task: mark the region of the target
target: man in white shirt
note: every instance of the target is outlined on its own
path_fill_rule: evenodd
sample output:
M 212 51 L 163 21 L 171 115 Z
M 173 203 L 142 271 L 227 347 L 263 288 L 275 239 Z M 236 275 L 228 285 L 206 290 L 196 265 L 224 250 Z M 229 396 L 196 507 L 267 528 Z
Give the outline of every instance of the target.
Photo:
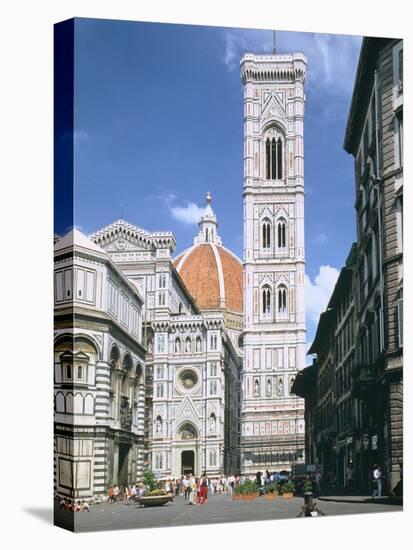
M 182 482 L 184 487 L 184 497 L 186 501 L 189 497 L 189 490 L 188 490 L 190 486 L 190 481 L 187 476 L 185 476 Z
M 380 466 L 376 465 L 374 466 L 373 475 L 373 481 L 375 484 L 375 488 L 373 492 L 373 498 L 375 498 L 375 496 L 381 497 L 382 487 L 382 479 L 381 481 L 382 474 Z

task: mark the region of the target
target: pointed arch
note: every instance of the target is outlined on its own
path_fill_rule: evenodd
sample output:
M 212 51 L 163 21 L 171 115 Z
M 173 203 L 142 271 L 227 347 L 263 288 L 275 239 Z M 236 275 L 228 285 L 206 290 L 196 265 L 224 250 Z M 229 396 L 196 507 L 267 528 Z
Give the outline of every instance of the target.
M 264 285 L 262 288 L 261 294 L 262 298 L 262 314 L 265 316 L 269 316 L 271 313 L 272 293 L 271 289 L 269 285 Z
M 277 307 L 278 313 L 282 315 L 287 313 L 287 289 L 285 285 L 281 283 L 278 287 L 277 292 Z
M 272 227 L 271 220 L 270 222 L 269 218 L 264 218 L 261 225 L 262 247 L 265 251 L 271 248 L 271 236 L 272 230 L 271 232 Z

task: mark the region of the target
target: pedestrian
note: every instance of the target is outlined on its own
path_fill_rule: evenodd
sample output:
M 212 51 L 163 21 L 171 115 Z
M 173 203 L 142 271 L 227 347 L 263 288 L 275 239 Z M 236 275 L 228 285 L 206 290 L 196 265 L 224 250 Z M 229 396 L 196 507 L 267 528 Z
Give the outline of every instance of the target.
M 113 499 L 115 503 L 118 499 L 119 495 L 119 488 L 116 484 L 113 489 Z
M 190 479 L 188 476 L 184 477 L 184 478 L 182 483 L 184 488 L 184 499 L 187 500 L 189 499 L 190 489 Z
M 351 462 L 349 462 L 349 463 L 346 470 L 345 477 L 345 487 L 349 489 L 352 488 L 353 484 L 353 466 Z
M 196 482 L 195 477 L 191 474 L 190 473 L 189 480 L 189 489 L 188 487 L 189 493 L 189 504 L 195 504 L 194 499 L 195 501 L 196 487 Z
M 206 503 L 207 499 L 207 488 L 208 484 L 206 475 L 204 472 L 200 479 L 199 488 L 199 504 L 203 504 Z
M 321 491 L 321 473 L 318 471 L 316 471 L 315 477 L 315 481 L 317 493 L 320 493 Z
M 382 474 L 380 466 L 376 464 L 373 468 L 373 488 L 374 486 L 373 494 L 373 498 L 377 497 L 381 497 L 382 491 Z

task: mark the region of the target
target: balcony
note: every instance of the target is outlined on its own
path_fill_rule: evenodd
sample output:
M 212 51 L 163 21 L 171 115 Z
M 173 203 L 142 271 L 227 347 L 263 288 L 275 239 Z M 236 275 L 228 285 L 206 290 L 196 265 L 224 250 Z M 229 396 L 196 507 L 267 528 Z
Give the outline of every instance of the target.
M 371 365 L 359 364 L 354 367 L 353 374 L 353 393 L 355 397 L 362 399 L 367 399 L 370 393 L 374 387 L 376 383 L 377 377 L 377 365 Z

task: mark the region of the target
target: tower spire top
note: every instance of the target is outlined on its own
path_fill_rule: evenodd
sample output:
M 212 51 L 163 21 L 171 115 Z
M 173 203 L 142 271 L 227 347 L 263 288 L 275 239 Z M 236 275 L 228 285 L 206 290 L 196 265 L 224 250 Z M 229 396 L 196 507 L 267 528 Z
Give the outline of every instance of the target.
M 277 31 L 273 30 L 273 52 L 272 52 L 274 56 L 276 53 L 276 32 Z
M 221 239 L 217 233 L 217 229 L 218 225 L 216 216 L 211 206 L 212 197 L 209 191 L 205 195 L 206 205 L 200 217 L 199 222 L 199 233 L 194 240 L 194 244 L 199 243 L 210 242 L 218 244 L 221 244 Z

